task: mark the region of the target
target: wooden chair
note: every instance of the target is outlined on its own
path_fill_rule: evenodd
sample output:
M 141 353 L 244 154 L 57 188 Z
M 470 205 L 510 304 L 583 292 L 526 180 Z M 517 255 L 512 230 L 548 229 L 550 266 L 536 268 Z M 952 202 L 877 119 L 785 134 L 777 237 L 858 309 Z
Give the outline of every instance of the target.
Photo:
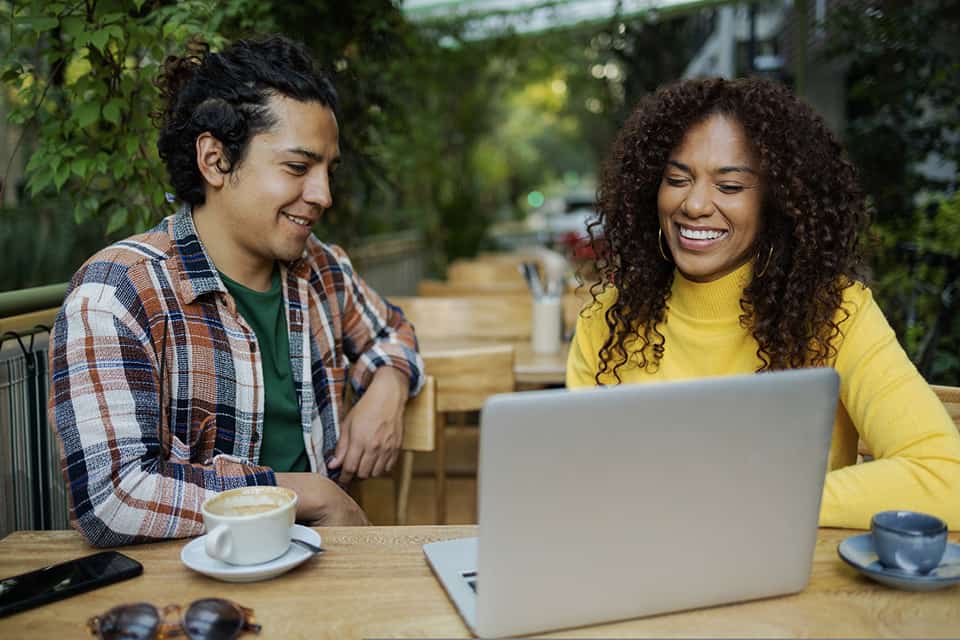
M 446 523 L 447 475 L 446 464 L 447 426 L 451 414 L 480 410 L 487 398 L 495 394 L 513 392 L 515 387 L 513 346 L 505 345 L 493 345 L 471 348 L 453 349 L 424 357 L 425 369 L 436 380 L 436 437 L 434 451 L 435 507 L 436 521 L 440 524 Z
M 532 297 L 529 292 L 509 293 L 492 296 L 466 289 L 457 289 L 458 296 L 445 296 L 441 289 L 428 286 L 429 295 L 391 298 L 391 302 L 401 307 L 414 325 L 418 336 L 430 339 L 467 338 L 481 340 L 530 340 L 532 327 Z M 580 291 L 575 293 L 567 293 L 562 296 L 564 333 L 568 335 L 573 332 L 581 309 L 593 300 L 589 293 Z
M 410 490 L 412 481 L 414 456 L 414 452 L 430 452 L 435 450 L 437 439 L 436 419 L 437 413 L 435 378 L 427 374 L 421 393 L 408 401 L 404 413 L 404 431 L 400 457 L 396 468 L 395 483 L 395 523 L 399 525 L 407 524 L 407 516 Z
M 960 387 L 932 385 L 930 386 L 944 405 L 948 413 L 960 431 Z
M 422 279 L 417 286 L 417 295 L 424 297 L 474 297 L 485 296 L 489 297 L 504 296 L 529 295 L 529 291 L 526 285 L 519 287 L 514 283 L 501 284 L 497 283 L 465 283 L 442 280 Z
M 484 260 L 457 260 L 450 264 L 447 271 L 447 279 L 451 284 L 488 286 L 495 285 L 502 287 L 510 286 L 522 291 L 527 290 L 527 284 L 518 267 L 522 260 L 482 259 Z
M 400 307 L 414 326 L 419 339 L 455 339 L 459 338 L 508 342 L 530 339 L 532 322 L 532 305 L 529 298 L 512 296 L 508 297 L 443 298 L 407 297 L 392 297 L 389 302 Z

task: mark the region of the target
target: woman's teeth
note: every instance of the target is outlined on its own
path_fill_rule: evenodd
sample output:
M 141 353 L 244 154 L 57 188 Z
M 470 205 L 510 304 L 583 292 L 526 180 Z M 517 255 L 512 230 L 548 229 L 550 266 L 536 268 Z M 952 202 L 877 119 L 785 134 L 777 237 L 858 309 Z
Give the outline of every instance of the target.
M 685 238 L 695 240 L 711 240 L 719 238 L 726 235 L 727 231 L 711 230 L 700 230 L 690 229 L 680 226 L 679 231 L 680 235 Z

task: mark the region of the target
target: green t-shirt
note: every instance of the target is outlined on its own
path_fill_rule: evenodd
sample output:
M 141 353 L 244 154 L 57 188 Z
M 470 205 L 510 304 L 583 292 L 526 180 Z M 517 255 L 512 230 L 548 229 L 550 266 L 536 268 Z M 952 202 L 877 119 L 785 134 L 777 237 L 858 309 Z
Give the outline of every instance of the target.
M 234 298 L 239 312 L 256 335 L 261 357 L 265 404 L 263 429 L 259 463 L 272 469 L 276 472 L 309 471 L 309 462 L 305 450 L 298 399 L 291 372 L 288 331 L 286 313 L 281 287 L 279 270 L 275 268 L 272 277 L 270 289 L 264 293 L 250 289 L 220 273 L 225 286 Z

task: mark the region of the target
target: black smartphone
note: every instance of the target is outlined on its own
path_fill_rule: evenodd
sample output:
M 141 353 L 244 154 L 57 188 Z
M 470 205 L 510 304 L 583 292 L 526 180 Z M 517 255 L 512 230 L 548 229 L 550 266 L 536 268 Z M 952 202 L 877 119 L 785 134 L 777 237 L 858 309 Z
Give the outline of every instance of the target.
M 140 575 L 144 567 L 137 561 L 116 551 L 105 551 L 43 568 L 16 576 L 0 579 L 0 617 L 45 604 Z

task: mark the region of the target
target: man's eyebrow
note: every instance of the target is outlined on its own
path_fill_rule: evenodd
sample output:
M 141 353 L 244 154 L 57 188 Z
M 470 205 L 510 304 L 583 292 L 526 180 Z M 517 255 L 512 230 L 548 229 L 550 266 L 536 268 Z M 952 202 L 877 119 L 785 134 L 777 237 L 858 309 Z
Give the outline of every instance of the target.
M 324 161 L 323 155 L 300 147 L 295 147 L 291 148 L 288 148 L 283 151 L 299 155 L 318 163 L 320 163 Z
M 746 166 L 724 166 L 717 169 L 716 173 L 721 174 L 735 173 L 740 172 L 745 173 L 749 173 L 754 175 L 758 175 L 758 172 L 751 168 Z

